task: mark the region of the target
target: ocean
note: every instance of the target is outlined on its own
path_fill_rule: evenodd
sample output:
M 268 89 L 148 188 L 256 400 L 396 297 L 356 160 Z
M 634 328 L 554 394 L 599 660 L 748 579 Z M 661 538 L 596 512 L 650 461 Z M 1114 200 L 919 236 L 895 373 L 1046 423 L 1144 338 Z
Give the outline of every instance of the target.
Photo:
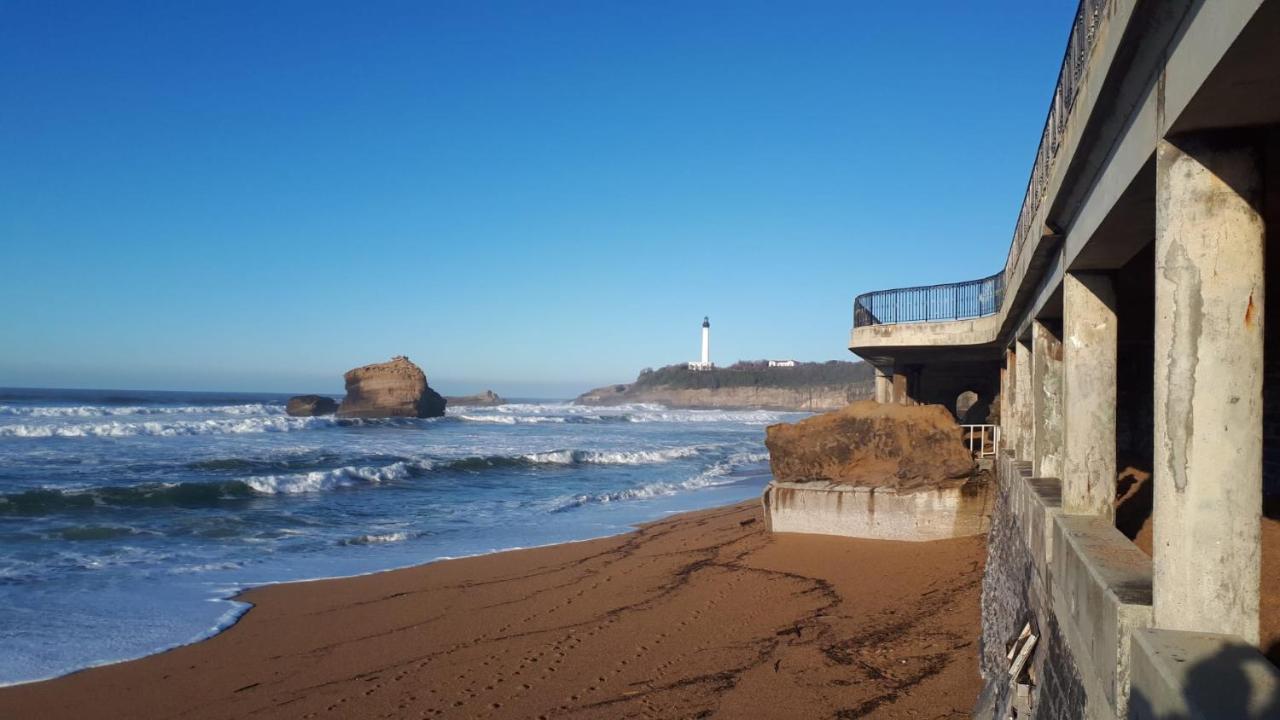
M 98 664 L 134 658 L 209 636 L 228 626 L 248 608 L 230 599 L 239 589 L 261 584 L 367 573 L 442 559 L 607 536 L 665 515 L 758 497 L 769 478 L 763 428 L 805 414 L 762 411 L 676 410 L 648 404 L 587 408 L 554 401 L 515 402 L 497 407 L 451 407 L 445 418 L 366 420 L 287 417 L 282 394 L 0 389 L 0 685 L 46 678 Z

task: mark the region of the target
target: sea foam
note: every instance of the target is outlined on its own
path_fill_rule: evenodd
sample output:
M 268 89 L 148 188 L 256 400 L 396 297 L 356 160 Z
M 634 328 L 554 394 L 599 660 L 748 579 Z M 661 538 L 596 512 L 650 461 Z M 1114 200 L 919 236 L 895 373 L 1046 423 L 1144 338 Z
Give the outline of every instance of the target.
M 201 406 L 96 406 L 92 405 L 70 406 L 26 406 L 0 405 L 0 416 L 67 418 L 79 418 L 117 416 L 217 414 L 226 415 L 263 415 L 284 413 L 284 406 L 261 403 L 250 403 L 241 405 Z
M 310 493 L 365 484 L 377 484 L 406 479 L 421 471 L 432 469 L 431 461 L 400 461 L 383 467 L 355 466 L 343 467 L 331 470 L 292 474 L 259 476 L 242 480 L 248 487 L 259 493 L 268 495 Z
M 167 437 L 176 436 L 286 432 L 335 426 L 339 421 L 329 417 L 270 416 L 220 419 L 128 422 L 114 421 L 94 423 L 52 424 L 22 424 L 0 425 L 0 437 L 45 438 L 57 437 L 68 438 L 148 436 Z

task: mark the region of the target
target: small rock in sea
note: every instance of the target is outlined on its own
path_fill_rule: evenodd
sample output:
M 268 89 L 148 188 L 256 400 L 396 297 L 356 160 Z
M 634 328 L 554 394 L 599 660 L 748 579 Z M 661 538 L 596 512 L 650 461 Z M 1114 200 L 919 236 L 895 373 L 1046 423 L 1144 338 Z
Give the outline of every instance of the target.
M 317 395 L 301 395 L 292 397 L 288 401 L 286 407 L 286 413 L 291 416 L 300 417 L 320 416 L 334 414 L 340 406 L 333 398 Z

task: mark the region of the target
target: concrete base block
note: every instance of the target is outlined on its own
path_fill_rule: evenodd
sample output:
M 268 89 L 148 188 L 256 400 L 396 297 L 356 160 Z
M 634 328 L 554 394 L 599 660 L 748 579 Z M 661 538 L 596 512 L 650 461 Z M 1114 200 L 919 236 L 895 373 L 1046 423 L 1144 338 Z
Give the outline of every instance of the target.
M 1094 516 L 1057 515 L 1053 520 L 1053 560 L 1051 564 L 1055 613 L 1081 668 L 1082 679 L 1091 702 L 1105 700 L 1114 715 L 1124 717 L 1129 691 L 1130 639 L 1134 630 L 1150 626 L 1152 619 L 1152 568 L 1150 559 L 1105 519 Z
M 901 492 L 888 488 L 857 487 L 825 482 L 794 483 L 774 481 L 766 489 L 763 497 L 766 519 L 772 531 L 836 535 L 861 538 L 910 541 L 926 541 L 982 534 L 988 532 L 990 519 L 990 483 L 957 485 L 949 488 Z
M 1280 717 L 1280 672 L 1254 647 L 1235 636 L 1154 629 L 1139 629 L 1133 635 L 1131 679 L 1132 685 L 1128 717 L 1134 720 L 1164 720 L 1168 718 L 1203 719 L 1256 719 Z

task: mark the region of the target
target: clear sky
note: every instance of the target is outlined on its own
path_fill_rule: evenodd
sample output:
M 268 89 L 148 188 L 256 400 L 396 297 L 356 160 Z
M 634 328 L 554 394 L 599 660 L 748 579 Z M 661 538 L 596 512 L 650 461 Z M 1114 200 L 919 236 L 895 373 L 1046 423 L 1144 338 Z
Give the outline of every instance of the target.
M 873 289 L 978 278 L 1002 267 L 1076 5 L 1075 0 L 956 2 L 551 1 L 547 2 L 78 2 L 0 0 L 0 385 L 340 392 L 343 370 L 407 353 L 441 391 L 565 397 L 594 385 L 630 380 L 640 368 L 696 359 L 702 315 L 712 319 L 712 358 L 722 364 L 745 358 L 846 359 L 853 296 Z

